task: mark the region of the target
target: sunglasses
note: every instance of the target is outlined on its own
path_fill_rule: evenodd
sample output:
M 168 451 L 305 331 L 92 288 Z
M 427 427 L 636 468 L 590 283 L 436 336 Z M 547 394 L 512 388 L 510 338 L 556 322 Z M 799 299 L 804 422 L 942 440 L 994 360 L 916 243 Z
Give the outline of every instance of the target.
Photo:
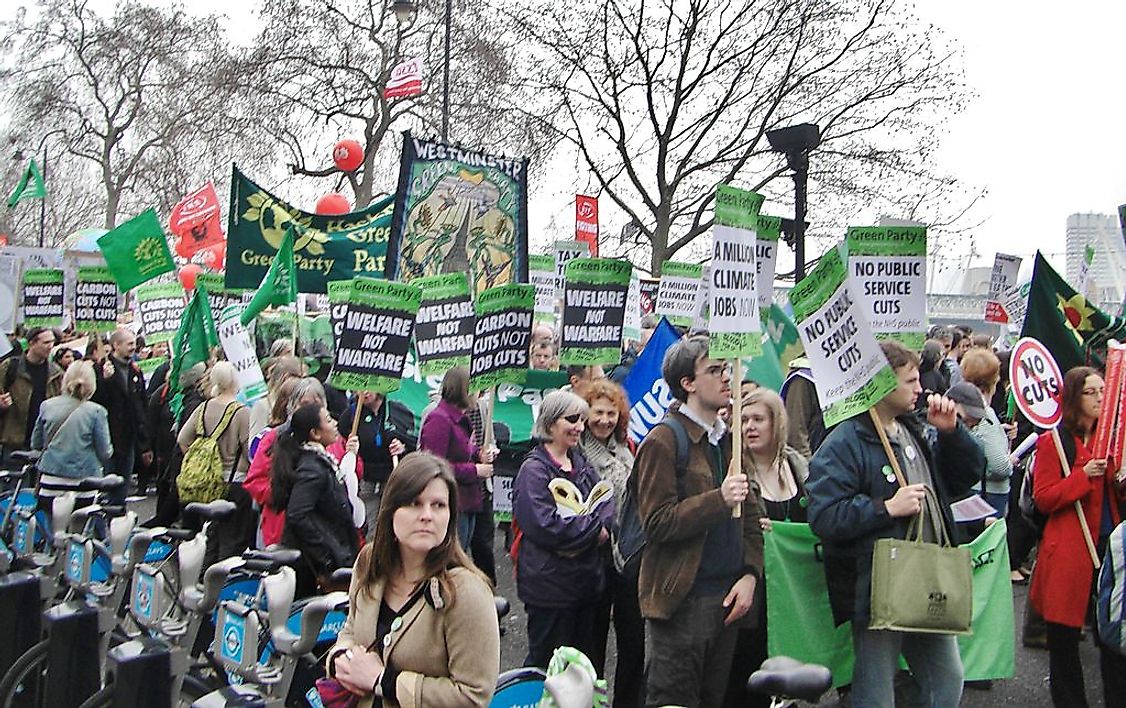
M 562 419 L 571 424 L 576 424 L 581 421 L 585 421 L 587 417 L 580 413 L 575 413 L 570 415 L 562 416 Z

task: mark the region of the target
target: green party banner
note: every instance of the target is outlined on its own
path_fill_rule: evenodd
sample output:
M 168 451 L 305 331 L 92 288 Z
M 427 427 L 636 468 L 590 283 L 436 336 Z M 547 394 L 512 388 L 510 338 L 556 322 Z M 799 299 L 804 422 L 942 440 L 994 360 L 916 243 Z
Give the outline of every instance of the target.
M 553 322 L 555 318 L 555 307 L 557 299 L 556 288 L 555 257 L 551 255 L 534 254 L 529 256 L 529 281 L 535 288 L 535 298 L 534 315 L 535 321 Z
M 340 390 L 367 391 L 387 393 L 399 387 L 421 298 L 421 289 L 412 285 L 357 276 L 353 281 L 346 315 L 340 338 L 336 344 L 333 367 L 329 382 Z
M 457 366 L 469 366 L 472 352 L 475 320 L 474 308 L 469 292 L 468 277 L 463 273 L 447 273 L 417 279 L 412 283 L 422 289 L 422 299 L 415 324 L 415 348 L 423 375 L 439 374 Z
M 175 265 L 165 235 L 154 210 L 150 208 L 98 238 L 97 243 L 102 252 L 108 267 L 121 290 L 127 291 L 158 276 L 175 270 Z
M 144 285 L 136 289 L 137 306 L 146 342 L 150 344 L 172 340 L 178 331 L 185 307 L 184 291 L 179 282 Z M 197 279 L 197 289 L 202 288 Z
M 28 199 L 45 198 L 47 193 L 43 178 L 35 159 L 30 159 L 17 185 L 9 197 L 7 203 L 8 210 L 14 208 L 16 204 L 22 200 Z
M 299 293 L 326 293 L 328 281 L 352 279 L 355 275 L 379 279 L 384 273 L 393 197 L 386 197 L 359 211 L 341 215 L 323 216 L 303 211 L 280 199 L 248 179 L 235 167 L 233 171 L 229 214 L 225 285 L 232 289 L 257 290 L 272 263 L 290 225 L 295 224 L 298 232 L 294 247 L 294 259 Z
M 633 266 L 625 260 L 577 258 L 569 261 L 565 268 L 565 289 L 559 362 L 564 365 L 580 365 L 615 364 L 620 361 L 626 302 Z
M 801 336 L 814 378 L 818 381 L 817 391 L 826 426 L 832 426 L 869 408 L 898 386 L 896 375 L 889 365 L 867 322 L 863 308 L 851 285 L 839 247 L 834 247 L 824 254 L 812 272 L 791 290 L 790 296 L 795 322 Z
M 717 187 L 713 237 L 712 259 L 708 276 L 710 285 L 707 290 L 710 340 L 709 357 L 716 359 L 727 359 L 757 355 L 762 351 L 760 311 L 757 293 L 756 235 L 758 213 L 764 198 L 759 194 L 725 185 Z
M 385 277 L 390 280 L 411 281 L 415 278 L 450 272 L 468 272 L 471 292 L 478 295 L 485 289 L 512 283 L 525 283 L 528 279 L 527 159 L 488 154 L 482 150 L 417 138 L 407 131 L 404 138 Z
M 25 328 L 40 327 L 54 327 L 61 326 L 64 313 L 64 272 L 60 269 L 33 269 L 23 272 L 23 321 Z
M 99 266 L 83 266 L 78 269 L 77 275 L 74 317 L 76 331 L 87 332 L 91 331 L 104 332 L 113 331 L 116 327 L 119 290 L 113 277 L 108 268 Z
M 869 325 L 878 339 L 888 338 L 897 340 L 912 350 L 922 350 L 927 326 L 926 271 L 926 227 L 904 226 L 883 227 L 849 227 L 846 239 L 849 272 Z
M 808 524 L 773 522 L 771 530 L 764 534 L 764 543 L 768 639 L 768 655 L 788 656 L 802 661 L 826 666 L 832 671 L 834 687 L 851 683 L 854 661 L 850 623 L 835 627 L 829 603 L 820 541 L 810 530 Z M 1009 678 L 1014 675 L 1014 632 L 1012 590 L 1009 574 L 1005 521 L 991 525 L 969 545 L 973 566 L 973 634 L 957 638 L 966 681 L 976 681 Z
M 657 299 L 654 314 L 667 317 L 672 324 L 689 328 L 699 313 L 699 295 L 702 287 L 703 265 L 671 261 L 667 261 L 662 265 Z
M 470 367 L 470 388 L 476 392 L 505 382 L 518 383 L 524 382 L 529 362 L 529 350 L 534 302 L 534 287 L 526 284 L 510 284 L 482 291 L 475 303 L 476 321 Z

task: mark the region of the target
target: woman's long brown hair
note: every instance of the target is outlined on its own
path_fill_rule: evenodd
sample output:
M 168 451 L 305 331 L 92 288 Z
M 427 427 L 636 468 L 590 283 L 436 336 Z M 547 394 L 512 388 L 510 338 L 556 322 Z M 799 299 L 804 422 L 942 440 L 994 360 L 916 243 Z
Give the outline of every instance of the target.
M 450 465 L 446 460 L 426 452 L 415 452 L 405 456 L 392 472 L 385 487 L 378 514 L 374 538 L 361 550 L 355 565 L 354 574 L 364 592 L 371 596 L 376 582 L 388 580 L 392 572 L 402 567 L 398 540 L 394 537 L 393 516 L 398 509 L 411 504 L 435 478 L 442 480 L 449 492 L 449 519 L 444 540 L 428 553 L 425 564 L 425 578 L 438 578 L 443 596 L 452 606 L 455 592 L 447 571 L 453 568 L 465 568 L 475 573 L 488 583 L 488 579 L 475 565 L 462 549 L 457 539 L 457 484 Z

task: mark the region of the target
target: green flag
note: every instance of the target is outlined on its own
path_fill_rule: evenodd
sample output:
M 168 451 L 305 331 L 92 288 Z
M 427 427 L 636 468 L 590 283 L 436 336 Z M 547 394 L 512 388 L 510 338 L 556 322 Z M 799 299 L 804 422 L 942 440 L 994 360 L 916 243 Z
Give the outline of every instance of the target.
M 1087 365 L 1102 367 L 1105 362 L 1108 339 L 1126 340 L 1126 320 L 1108 315 L 1087 300 L 1085 294 L 1079 293 L 1056 272 L 1038 251 L 1036 256 L 1022 336 L 1036 338 L 1046 346 L 1064 372 L 1076 366 Z
M 47 194 L 43 178 L 35 160 L 31 158 L 20 180 L 8 199 L 7 206 L 11 210 L 20 201 L 26 199 L 44 198 Z
M 240 318 L 241 325 L 246 326 L 260 313 L 270 306 L 281 306 L 295 302 L 297 297 L 297 283 L 295 275 L 294 242 L 295 238 L 293 225 L 290 224 L 269 269 L 256 292 Z
M 160 275 L 175 270 L 175 265 L 164 233 L 154 210 L 149 209 L 100 237 L 97 242 L 109 269 L 121 290 L 127 291 Z
M 197 285 L 195 292 L 186 309 L 175 337 L 172 342 L 173 346 L 172 366 L 168 377 L 170 392 L 174 392 L 170 405 L 174 417 L 178 418 L 182 407 L 182 393 L 179 389 L 179 379 L 182 372 L 201 362 L 207 361 L 212 347 L 217 346 L 219 342 L 206 291 L 202 286 Z

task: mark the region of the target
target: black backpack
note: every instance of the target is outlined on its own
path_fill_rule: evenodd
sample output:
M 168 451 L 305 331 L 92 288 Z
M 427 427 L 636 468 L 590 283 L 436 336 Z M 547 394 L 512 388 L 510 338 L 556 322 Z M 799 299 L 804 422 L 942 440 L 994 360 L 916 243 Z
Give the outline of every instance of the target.
M 639 574 L 642 553 L 647 541 L 640 515 L 636 495 L 636 469 L 628 480 L 623 498 L 621 511 L 616 516 L 612 531 L 613 556 L 616 569 L 627 578 L 636 579 Z M 666 416 L 659 425 L 665 425 L 673 431 L 676 442 L 676 454 L 675 473 L 678 499 L 682 500 L 686 497 L 683 480 L 687 470 L 689 451 L 689 442 L 686 430 L 681 422 L 673 416 Z

